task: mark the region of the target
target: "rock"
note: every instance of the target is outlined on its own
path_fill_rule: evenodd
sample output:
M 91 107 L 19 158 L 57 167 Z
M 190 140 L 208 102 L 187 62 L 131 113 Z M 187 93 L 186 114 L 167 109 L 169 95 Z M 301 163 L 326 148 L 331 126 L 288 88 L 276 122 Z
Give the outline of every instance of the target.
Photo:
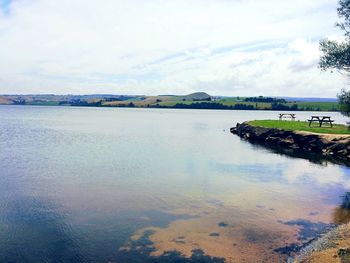
M 299 144 L 291 144 L 293 145 L 289 145 L 289 149 L 290 148 L 294 150 L 296 150 L 300 149 L 298 145 Z
M 348 154 L 348 150 L 347 149 L 344 149 L 337 151 L 337 154 L 342 155 L 347 155 Z
M 272 136 L 268 136 L 265 140 L 265 142 L 269 142 L 277 145 L 280 144 L 281 139 L 278 137 Z
M 231 128 L 230 131 L 235 134 L 248 141 L 264 143 L 273 146 L 279 146 L 291 149 L 299 149 L 306 152 L 324 154 L 322 155 L 337 157 L 350 161 L 350 140 L 349 136 L 327 139 L 330 137 L 314 134 L 309 134 L 278 129 L 253 126 L 245 122 L 241 124 L 237 123 L 236 127 Z
M 294 144 L 294 140 L 292 136 L 290 135 L 286 138 L 282 138 L 281 140 L 281 144 L 287 145 L 291 145 Z
M 350 248 L 340 248 L 337 253 L 341 260 L 341 262 L 350 262 Z
M 237 128 L 236 127 L 232 127 L 231 129 L 230 127 L 230 132 L 234 134 L 237 134 Z
M 219 222 L 218 225 L 220 227 L 224 227 L 222 228 L 228 227 L 228 224 L 224 222 Z
M 338 250 L 338 254 L 339 256 L 342 255 L 347 254 L 347 248 L 341 248 Z M 350 248 L 349 251 L 350 253 Z
M 332 145 L 333 144 L 329 142 L 324 139 L 321 139 L 316 142 L 317 146 L 319 149 L 323 149 L 327 147 L 328 146 Z

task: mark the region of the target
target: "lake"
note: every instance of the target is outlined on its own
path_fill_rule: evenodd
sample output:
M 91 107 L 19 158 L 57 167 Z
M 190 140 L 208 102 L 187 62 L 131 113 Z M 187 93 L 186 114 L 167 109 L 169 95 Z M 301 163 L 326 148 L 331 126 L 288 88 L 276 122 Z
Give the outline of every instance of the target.
M 0 106 L 0 262 L 244 262 L 283 262 L 297 249 L 336 223 L 342 223 L 341 211 L 339 206 L 346 191 L 350 190 L 350 168 L 325 161 L 319 163 L 300 158 L 292 157 L 243 141 L 228 130 L 238 122 L 254 119 L 277 118 L 277 111 L 230 111 L 65 107 Z M 327 113 L 339 123 L 345 123 L 346 119 L 338 113 Z M 298 119 L 305 120 L 316 112 L 296 112 Z

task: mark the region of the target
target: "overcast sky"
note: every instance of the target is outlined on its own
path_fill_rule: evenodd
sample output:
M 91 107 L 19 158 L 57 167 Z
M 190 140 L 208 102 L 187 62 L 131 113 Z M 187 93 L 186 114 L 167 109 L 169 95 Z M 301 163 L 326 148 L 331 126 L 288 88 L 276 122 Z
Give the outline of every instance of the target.
M 319 52 L 318 41 L 325 37 L 336 39 L 342 34 L 334 25 L 338 19 L 336 14 L 337 0 L 146 0 L 0 0 L 0 94 L 52 93 L 61 94 L 82 94 L 101 93 L 124 94 L 185 94 L 197 91 L 205 91 L 212 95 L 227 95 L 242 96 L 247 95 L 335 97 L 341 88 L 349 84 L 346 77 L 337 73 L 321 72 L 318 67 Z

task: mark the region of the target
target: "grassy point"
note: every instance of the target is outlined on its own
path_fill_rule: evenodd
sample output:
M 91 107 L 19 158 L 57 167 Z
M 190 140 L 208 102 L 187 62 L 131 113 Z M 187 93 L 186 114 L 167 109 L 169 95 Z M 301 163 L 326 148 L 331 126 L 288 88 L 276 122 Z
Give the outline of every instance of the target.
M 305 121 L 300 121 L 280 120 L 256 120 L 248 122 L 250 125 L 268 128 L 273 128 L 294 131 L 303 131 L 324 134 L 350 134 L 350 131 L 346 125 L 337 124 L 333 124 L 333 128 L 325 125 L 329 125 L 327 124 L 323 124 L 326 126 L 320 127 L 319 128 L 317 123 L 313 123 L 309 128 L 309 123 Z

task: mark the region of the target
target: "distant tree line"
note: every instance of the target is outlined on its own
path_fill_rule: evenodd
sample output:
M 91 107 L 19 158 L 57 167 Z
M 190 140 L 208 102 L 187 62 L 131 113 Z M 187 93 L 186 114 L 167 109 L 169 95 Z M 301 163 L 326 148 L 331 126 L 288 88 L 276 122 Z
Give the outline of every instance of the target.
M 136 107 L 134 103 L 132 102 L 125 104 L 118 104 L 110 107 L 133 107 L 131 108 Z
M 173 106 L 166 106 L 157 104 L 148 106 L 154 108 L 170 108 L 191 109 L 210 109 L 231 110 L 257 110 L 258 108 L 252 105 L 239 103 L 232 105 L 225 105 L 221 103 L 211 102 L 201 102 L 199 103 L 194 103 L 190 104 L 178 103 Z M 294 104 L 290 106 L 281 103 L 273 102 L 275 103 L 271 103 L 271 107 L 267 107 L 263 109 L 266 110 L 270 110 L 297 111 L 298 109 L 298 105 Z
M 198 103 L 190 103 L 192 104 L 177 103 L 173 106 L 167 106 L 156 104 L 157 105 L 152 105 L 149 107 L 156 108 L 169 108 L 190 109 L 210 109 L 231 110 L 254 110 L 255 108 L 254 106 L 245 104 L 225 105 L 220 103 L 212 102 L 202 102 Z
M 78 100 L 66 101 L 61 101 L 60 100 L 59 105 L 64 105 L 79 106 L 83 106 L 98 107 L 102 106 L 102 101 L 100 100 L 95 102 L 91 102 L 84 100 L 76 99 Z
M 212 100 L 211 97 L 206 97 L 208 98 L 193 98 L 192 101 L 211 101 Z M 184 97 L 183 101 L 187 100 L 185 98 Z
M 268 97 L 258 96 L 260 97 L 249 97 L 244 99 L 244 101 L 248 102 L 252 102 L 269 103 L 286 103 L 288 102 L 284 99 Z
M 26 100 L 22 98 L 19 98 L 12 100 L 12 103 L 15 105 L 25 105 L 26 104 Z
M 274 102 L 271 105 L 271 110 L 281 110 L 285 111 L 283 110 L 292 111 L 297 111 L 298 109 L 298 105 L 296 104 L 294 104 L 290 106 L 280 103 Z

